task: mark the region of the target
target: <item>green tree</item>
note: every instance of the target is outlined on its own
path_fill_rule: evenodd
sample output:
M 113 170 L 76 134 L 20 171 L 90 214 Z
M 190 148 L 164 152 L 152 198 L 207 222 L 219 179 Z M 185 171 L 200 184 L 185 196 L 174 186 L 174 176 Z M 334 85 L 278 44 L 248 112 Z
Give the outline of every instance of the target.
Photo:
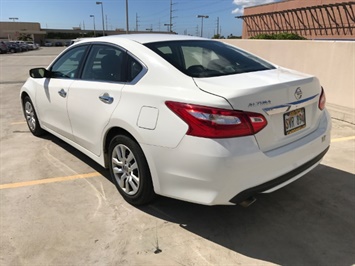
M 19 37 L 18 36 L 18 40 L 23 41 L 33 41 L 31 35 L 29 34 L 21 33 Z

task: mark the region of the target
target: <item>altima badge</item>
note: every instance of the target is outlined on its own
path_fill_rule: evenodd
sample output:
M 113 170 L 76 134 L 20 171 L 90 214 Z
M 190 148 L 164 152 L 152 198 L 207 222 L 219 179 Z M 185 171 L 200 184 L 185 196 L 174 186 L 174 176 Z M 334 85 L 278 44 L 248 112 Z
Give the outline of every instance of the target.
M 260 101 L 249 103 L 248 108 L 252 107 L 263 106 L 271 104 L 271 100 L 262 100 L 264 101 Z
M 300 87 L 298 87 L 295 92 L 294 95 L 297 100 L 301 99 L 302 97 L 302 89 L 301 91 Z

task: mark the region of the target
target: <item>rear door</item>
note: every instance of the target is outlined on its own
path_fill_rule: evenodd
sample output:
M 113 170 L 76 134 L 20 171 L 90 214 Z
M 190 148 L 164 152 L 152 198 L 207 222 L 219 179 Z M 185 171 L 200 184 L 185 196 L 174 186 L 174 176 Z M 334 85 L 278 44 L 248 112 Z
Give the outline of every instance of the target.
M 126 51 L 118 47 L 104 44 L 94 44 L 90 51 L 83 70 L 81 80 L 77 80 L 70 86 L 70 95 L 68 99 L 68 111 L 76 143 L 93 153 L 100 156 L 102 148 L 101 138 L 105 127 L 108 123 L 114 110 L 120 101 L 122 90 L 126 83 L 127 79 L 126 70 L 127 72 L 127 56 Z

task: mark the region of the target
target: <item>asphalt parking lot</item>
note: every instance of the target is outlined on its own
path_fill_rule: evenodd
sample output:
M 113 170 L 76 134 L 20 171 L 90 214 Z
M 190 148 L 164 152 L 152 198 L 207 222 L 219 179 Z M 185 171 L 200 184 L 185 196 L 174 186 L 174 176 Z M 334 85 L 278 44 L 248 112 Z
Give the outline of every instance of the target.
M 19 91 L 27 76 L 30 68 L 48 65 L 63 48 L 55 47 L 46 47 L 39 50 L 16 54 L 0 55 L 0 237 L 0 265 L 276 265 L 355 265 L 355 125 L 333 119 L 332 143 L 330 150 L 320 165 L 304 177 L 276 192 L 258 196 L 256 203 L 247 208 L 239 206 L 220 206 L 208 207 L 160 197 L 150 205 L 138 208 L 131 206 L 123 200 L 109 179 L 109 174 L 93 161 L 65 143 L 49 134 L 39 139 L 31 135 L 23 117 L 19 99 Z

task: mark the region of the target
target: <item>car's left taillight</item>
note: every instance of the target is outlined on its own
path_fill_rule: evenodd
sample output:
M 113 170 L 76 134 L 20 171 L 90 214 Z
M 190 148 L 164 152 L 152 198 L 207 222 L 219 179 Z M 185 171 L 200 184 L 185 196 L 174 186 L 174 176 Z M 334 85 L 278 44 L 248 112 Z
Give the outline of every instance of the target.
M 263 115 L 257 113 L 229 110 L 211 107 L 203 106 L 171 101 L 167 101 L 166 104 L 170 110 L 171 110 L 188 124 L 189 128 L 186 134 L 193 136 L 209 138 L 227 138 L 253 135 L 260 131 L 267 125 L 267 121 Z
M 323 87 L 322 88 L 319 100 L 319 102 L 318 106 L 320 110 L 323 110 L 325 108 L 326 102 L 326 98 L 325 93 Z

